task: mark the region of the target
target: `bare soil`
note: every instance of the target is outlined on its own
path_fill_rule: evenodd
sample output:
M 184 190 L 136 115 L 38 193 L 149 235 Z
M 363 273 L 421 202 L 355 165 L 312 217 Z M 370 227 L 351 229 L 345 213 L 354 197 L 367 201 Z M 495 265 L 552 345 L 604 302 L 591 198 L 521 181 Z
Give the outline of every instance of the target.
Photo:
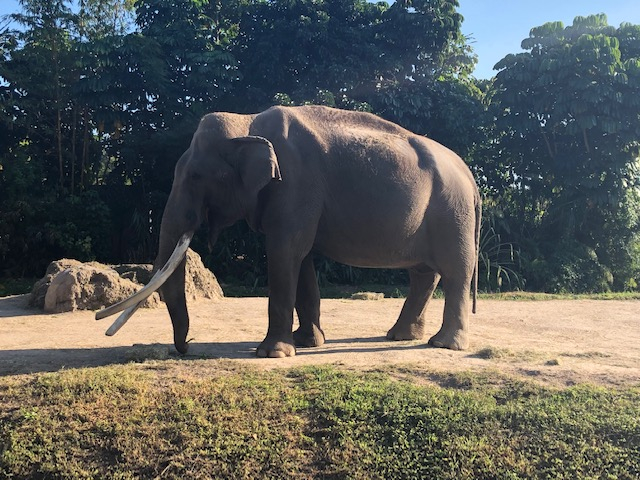
M 190 303 L 192 342 L 186 360 L 203 360 L 206 367 L 214 368 L 220 359 L 257 368 L 283 368 L 311 364 L 338 364 L 348 368 L 368 370 L 413 366 L 436 372 L 470 371 L 487 371 L 526 377 L 541 382 L 560 386 L 586 382 L 614 386 L 640 386 L 640 301 L 569 300 L 525 301 L 480 300 L 477 314 L 471 316 L 470 349 L 460 352 L 426 347 L 427 336 L 421 341 L 388 342 L 385 333 L 394 323 L 402 305 L 402 299 L 364 300 L 323 300 L 321 321 L 328 342 L 322 347 L 298 350 L 296 357 L 281 359 L 257 359 L 254 350 L 267 332 L 267 298 L 226 298 L 218 301 L 200 300 Z M 114 318 L 96 322 L 91 311 L 56 314 L 46 314 L 28 307 L 26 295 L 0 298 L 0 376 L 120 363 L 148 358 L 182 358 L 173 350 L 171 323 L 165 308 L 141 309 L 113 338 L 103 335 Z M 443 300 L 433 300 L 429 313 L 428 335 L 434 334 L 440 326 L 443 307 Z

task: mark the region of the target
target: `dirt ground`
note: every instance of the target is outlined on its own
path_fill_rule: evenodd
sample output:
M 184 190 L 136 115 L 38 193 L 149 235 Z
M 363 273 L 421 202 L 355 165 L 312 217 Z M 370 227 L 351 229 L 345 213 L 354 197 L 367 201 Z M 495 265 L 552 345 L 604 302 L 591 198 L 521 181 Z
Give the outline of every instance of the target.
M 403 299 L 370 300 L 323 300 L 321 321 L 328 342 L 320 348 L 300 349 L 295 357 L 283 359 L 257 359 L 254 350 L 265 334 L 267 326 L 267 298 L 226 298 L 217 302 L 202 300 L 190 304 L 192 342 L 186 359 L 223 359 L 260 368 L 287 368 L 299 365 L 331 363 L 359 369 L 392 368 L 396 366 L 412 365 L 437 372 L 485 370 L 522 376 L 552 385 L 569 385 L 585 382 L 614 386 L 640 386 L 640 301 L 566 300 L 534 301 L 512 301 L 480 300 L 477 314 L 471 316 L 470 349 L 460 352 L 426 347 L 426 340 L 390 342 L 384 338 L 400 311 Z M 120 363 L 147 358 L 180 358 L 173 349 L 171 324 L 165 308 L 140 310 L 113 338 L 104 334 L 114 317 L 96 322 L 92 311 L 58 314 L 45 314 L 27 307 L 27 296 L 0 297 L 0 376 Z M 439 329 L 443 307 L 443 300 L 434 300 L 429 308 L 428 336 Z

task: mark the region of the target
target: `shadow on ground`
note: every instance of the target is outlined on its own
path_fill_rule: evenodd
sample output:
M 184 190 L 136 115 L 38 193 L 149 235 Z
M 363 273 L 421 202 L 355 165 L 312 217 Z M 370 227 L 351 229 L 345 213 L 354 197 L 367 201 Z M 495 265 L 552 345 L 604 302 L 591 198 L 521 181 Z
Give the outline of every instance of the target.
M 23 295 L 19 295 L 7 297 L 0 297 L 0 318 L 4 318 L 26 316 L 48 315 L 41 310 L 30 306 L 29 305 L 30 294 L 24 294 Z
M 257 359 L 256 353 L 257 342 L 212 342 L 208 343 L 191 343 L 188 355 L 179 355 L 171 344 L 139 344 L 128 346 L 85 348 L 0 350 L 0 376 L 15 375 L 56 371 L 73 368 L 86 368 L 143 361 L 149 359 L 163 360 L 168 359 L 182 359 L 186 360 L 203 359 L 253 360 L 261 362 L 286 362 L 288 359 Z M 346 355 L 357 353 L 389 352 L 428 348 L 424 342 L 386 342 L 384 337 L 370 337 L 368 338 L 349 338 L 337 340 L 330 340 L 323 346 L 315 348 L 298 348 L 296 353 L 299 357 L 322 355 L 326 361 L 339 361 Z

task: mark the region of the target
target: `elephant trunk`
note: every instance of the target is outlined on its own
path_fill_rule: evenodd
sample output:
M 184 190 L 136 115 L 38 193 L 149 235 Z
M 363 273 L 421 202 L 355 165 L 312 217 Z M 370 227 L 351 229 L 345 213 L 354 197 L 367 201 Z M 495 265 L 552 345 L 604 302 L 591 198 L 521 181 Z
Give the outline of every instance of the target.
M 176 269 L 160 289 L 160 292 L 169 312 L 173 327 L 174 335 L 174 344 L 177 351 L 183 354 L 187 353 L 188 347 L 187 340 L 187 336 L 189 329 L 189 317 L 186 304 L 185 285 L 186 255 Z
M 158 255 L 154 263 L 156 270 L 166 264 L 172 253 L 186 233 L 192 235 L 202 221 L 202 214 L 197 210 L 199 203 L 193 199 L 191 194 L 181 194 L 174 188 L 165 209 L 161 226 L 159 250 Z M 174 344 L 178 352 L 185 354 L 188 349 L 187 337 L 189 329 L 189 317 L 186 303 L 185 286 L 186 260 L 186 254 L 172 273 L 160 288 L 160 293 L 166 305 L 171 318 L 174 334 Z
M 186 254 L 174 271 L 160 288 L 161 297 L 165 303 L 169 312 L 173 327 L 174 335 L 174 344 L 178 352 L 185 354 L 188 349 L 186 338 L 189 330 L 189 317 L 186 304 L 185 287 L 186 259 Z M 177 240 L 174 236 L 161 233 L 160 246 L 158 255 L 155 262 L 155 269 L 160 268 L 165 265 L 173 248 L 176 244 Z

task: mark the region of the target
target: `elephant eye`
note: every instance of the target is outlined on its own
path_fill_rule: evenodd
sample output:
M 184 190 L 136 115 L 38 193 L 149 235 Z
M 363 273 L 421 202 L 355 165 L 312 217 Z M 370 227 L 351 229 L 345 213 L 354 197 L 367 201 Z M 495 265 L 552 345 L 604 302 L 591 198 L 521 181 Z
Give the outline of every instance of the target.
M 220 168 L 214 171 L 214 176 L 217 181 L 224 182 L 228 182 L 232 180 L 233 171 L 229 168 Z

